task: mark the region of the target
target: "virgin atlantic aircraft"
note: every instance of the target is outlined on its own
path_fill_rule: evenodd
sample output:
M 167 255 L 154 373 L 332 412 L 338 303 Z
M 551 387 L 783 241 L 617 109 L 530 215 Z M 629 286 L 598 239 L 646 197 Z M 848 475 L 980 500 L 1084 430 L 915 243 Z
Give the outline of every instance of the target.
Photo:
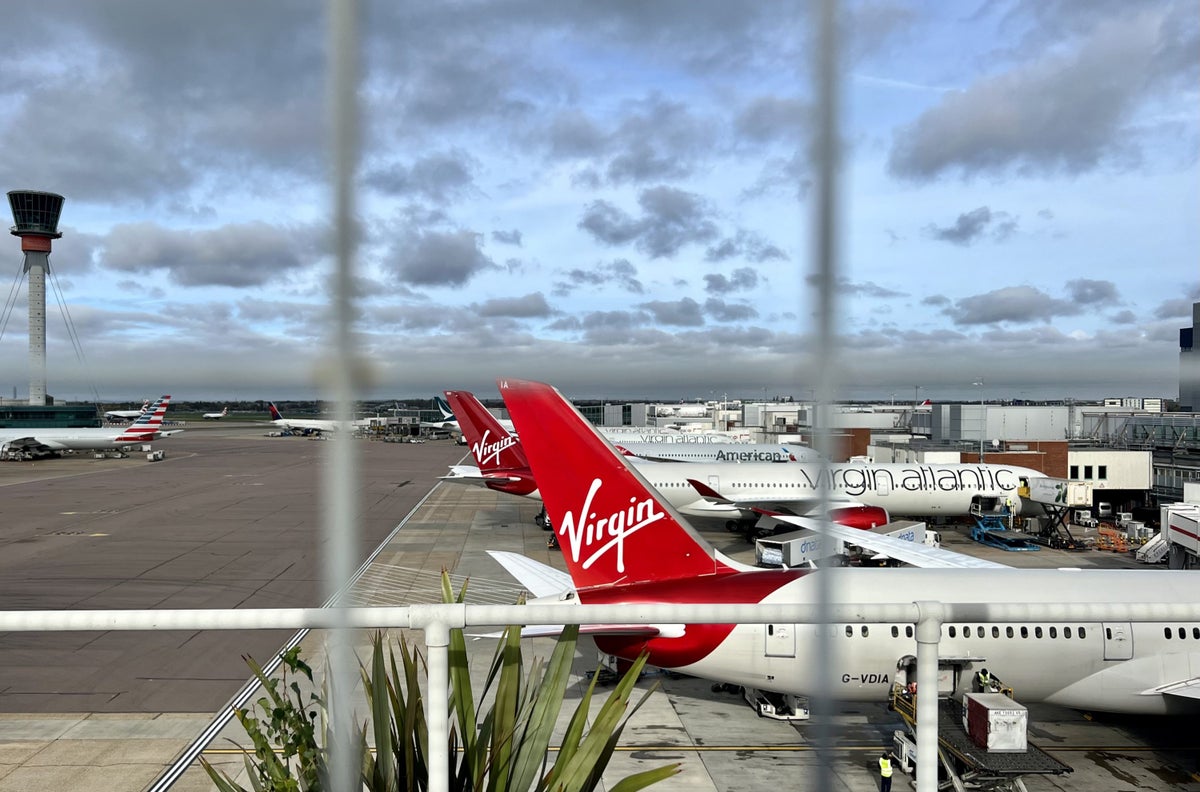
M 1039 603 L 1192 603 L 1200 601 L 1200 575 L 1184 571 L 1014 569 L 943 550 L 844 528 L 859 543 L 925 568 L 879 569 L 762 570 L 737 563 L 710 547 L 638 470 L 629 465 L 555 389 L 542 383 L 500 379 L 500 388 L 557 534 L 565 564 L 579 601 L 585 604 L 742 602 L 815 605 L 818 575 L 834 576 L 829 585 L 838 603 L 908 603 L 925 600 L 1026 603 L 1035 617 Z M 1015 689 L 1021 701 L 1045 701 L 1081 709 L 1137 713 L 1163 713 L 1195 709 L 1200 702 L 1200 623 L 1149 621 L 1044 621 L 1035 618 L 1018 622 L 957 623 L 944 625 L 938 654 L 954 662 L 953 688 L 962 692 L 975 672 L 984 666 Z M 801 695 L 813 695 L 816 634 L 830 627 L 801 624 L 688 624 L 617 634 L 592 634 L 600 651 L 630 660 L 647 651 L 653 665 L 749 687 Z M 918 651 L 911 624 L 841 625 L 832 630 L 837 689 L 823 692 L 844 700 L 885 701 L 899 666 Z M 517 554 L 492 553 L 536 595 L 567 587 L 561 572 Z M 784 516 L 798 526 L 812 527 L 816 520 Z M 838 534 L 836 524 L 820 527 Z
M 827 490 L 829 503 L 847 515 L 853 513 L 859 527 L 887 524 L 889 516 L 966 516 L 974 510 L 993 511 L 1006 506 L 1014 515 L 1021 512 L 1020 488 L 1043 473 L 1019 466 L 984 464 L 844 464 L 745 462 L 727 463 L 633 461 L 649 483 L 680 512 L 689 517 L 719 520 L 730 530 L 762 535 L 771 531 L 757 526 L 761 513 L 808 515 L 821 503 L 819 489 Z M 475 484 L 538 499 L 538 483 L 521 452 L 523 437 L 512 437 L 469 392 L 446 391 L 479 467 L 455 466 L 444 480 Z

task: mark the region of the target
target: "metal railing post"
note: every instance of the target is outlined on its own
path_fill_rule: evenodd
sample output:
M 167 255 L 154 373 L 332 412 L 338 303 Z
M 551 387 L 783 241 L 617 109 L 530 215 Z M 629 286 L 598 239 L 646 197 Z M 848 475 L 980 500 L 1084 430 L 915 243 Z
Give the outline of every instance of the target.
M 917 774 L 916 778 L 917 792 L 938 792 L 938 709 L 939 699 L 937 686 L 939 654 L 938 650 L 945 610 L 941 602 L 919 601 L 914 603 L 918 609 L 919 615 L 915 631 L 917 646 L 917 687 L 916 704 L 917 726 Z

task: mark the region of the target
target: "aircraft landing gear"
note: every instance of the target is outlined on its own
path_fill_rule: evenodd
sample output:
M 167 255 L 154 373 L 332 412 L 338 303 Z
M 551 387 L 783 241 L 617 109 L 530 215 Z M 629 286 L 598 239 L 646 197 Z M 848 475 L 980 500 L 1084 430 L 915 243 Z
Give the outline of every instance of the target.
M 535 516 L 534 521 L 537 526 L 548 531 L 552 530 L 552 526 L 549 521 L 547 513 L 544 506 L 541 511 Z
M 731 533 L 741 534 L 746 541 L 752 543 L 757 539 L 773 535 L 775 530 L 771 527 L 762 527 L 758 526 L 758 519 L 727 520 L 725 524 L 725 529 Z

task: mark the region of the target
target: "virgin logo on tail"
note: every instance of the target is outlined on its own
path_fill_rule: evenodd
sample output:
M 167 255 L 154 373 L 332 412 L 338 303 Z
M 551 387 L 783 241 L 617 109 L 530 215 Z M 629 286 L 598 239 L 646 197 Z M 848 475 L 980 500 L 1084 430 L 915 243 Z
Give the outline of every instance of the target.
M 491 464 L 499 466 L 499 457 L 503 451 L 516 445 L 517 441 L 515 437 L 507 434 L 495 443 L 488 443 L 491 431 L 485 430 L 481 439 L 470 448 L 480 468 L 484 468 Z
M 583 560 L 582 569 L 589 569 L 599 560 L 609 553 L 615 554 L 615 565 L 617 573 L 625 573 L 625 542 L 628 537 L 646 527 L 666 517 L 665 513 L 658 509 L 656 502 L 651 498 L 640 500 L 630 497 L 630 506 L 597 520 L 592 505 L 596 495 L 603 483 L 600 478 L 595 478 L 592 482 L 581 509 L 576 513 L 567 511 L 558 530 L 559 536 L 565 536 L 573 561 L 577 564 L 585 551 L 591 554 Z

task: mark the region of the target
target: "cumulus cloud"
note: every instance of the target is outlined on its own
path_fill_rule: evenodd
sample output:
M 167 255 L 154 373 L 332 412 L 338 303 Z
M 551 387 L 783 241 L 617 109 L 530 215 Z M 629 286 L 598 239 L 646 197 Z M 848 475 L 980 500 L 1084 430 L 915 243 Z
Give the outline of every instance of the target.
M 1126 161 L 1131 155 L 1131 137 L 1125 133 L 1135 109 L 1186 73 L 1195 73 L 1195 66 L 1169 65 L 1194 32 L 1180 40 L 1163 11 L 1133 4 L 1124 14 L 1103 18 L 1068 50 L 1051 46 L 1034 59 L 1009 71 L 983 77 L 963 89 L 946 94 L 942 101 L 896 132 L 889 160 L 890 172 L 905 179 L 928 180 L 954 170 L 967 176 L 1016 170 L 1034 173 L 1083 173 L 1106 161 Z
M 730 322 L 747 321 L 758 317 L 758 312 L 753 306 L 743 303 L 730 303 L 720 298 L 710 297 L 704 302 L 704 309 L 707 314 L 717 321 Z
M 557 281 L 554 288 L 554 294 L 564 296 L 572 293 L 581 286 L 599 287 L 610 283 L 629 293 L 640 294 L 644 292 L 643 284 L 637 277 L 637 268 L 626 259 L 617 259 L 610 262 L 599 263 L 590 269 L 575 268 L 565 272 L 565 280 Z
M 472 171 L 479 164 L 465 152 L 455 150 L 448 153 L 434 154 L 419 158 L 409 167 L 398 164 L 368 172 L 364 177 L 365 184 L 386 194 L 397 196 L 419 196 L 440 205 L 448 204 L 475 192 Z
M 552 310 L 545 298 L 539 291 L 521 297 L 507 298 L 495 298 L 484 302 L 475 307 L 475 313 L 482 317 L 505 317 L 522 319 L 529 318 L 543 318 L 552 315 Z
M 1092 306 L 1097 307 L 1117 304 L 1120 300 L 1116 285 L 1110 281 L 1105 281 L 1086 279 L 1076 279 L 1067 282 L 1066 287 L 1070 298 L 1075 302 L 1083 306 Z
M 843 277 L 839 277 L 834 285 L 834 289 L 837 294 L 845 296 L 858 296 L 887 299 L 906 296 L 905 293 L 886 288 L 871 282 L 855 282 Z M 818 282 L 817 276 L 809 275 L 804 279 L 808 285 L 815 286 Z
M 481 235 L 467 230 L 443 231 L 413 231 L 392 249 L 392 257 L 383 262 L 385 267 L 401 284 L 417 286 L 460 286 L 482 271 L 494 268 L 496 264 L 481 250 Z
M 1129 310 L 1123 310 L 1109 317 L 1109 321 L 1114 324 L 1121 325 L 1132 325 L 1137 323 L 1138 319 L 1137 315 Z
M 522 233 L 517 229 L 512 229 L 508 231 L 498 230 L 491 231 L 491 238 L 495 241 L 504 244 L 512 245 L 520 247 L 522 244 Z
M 706 250 L 705 259 L 712 262 L 718 262 L 737 257 L 743 257 L 754 263 L 761 263 L 771 260 L 787 260 L 787 255 L 779 248 L 756 233 L 739 229 L 733 237 L 723 239 Z
M 1165 300 L 1156 307 L 1153 313 L 1154 318 L 1159 319 L 1190 319 L 1192 315 L 1193 299 L 1176 298 L 1176 299 Z
M 659 186 L 641 191 L 638 201 L 643 213 L 641 217 L 635 218 L 607 201 L 599 200 L 589 205 L 578 225 L 601 243 L 612 246 L 634 242 L 638 249 L 653 258 L 671 257 L 687 244 L 702 244 L 715 238 L 718 233 L 713 218 L 714 212 L 704 199 L 696 194 L 664 186 Z
M 284 228 L 258 222 L 231 225 L 209 230 L 181 230 L 165 228 L 154 223 L 125 224 L 114 226 L 99 248 L 98 261 L 101 266 L 118 272 L 139 272 L 164 271 L 173 282 L 185 286 L 223 286 L 236 287 L 259 286 L 286 278 L 289 273 L 315 266 L 324 252 L 318 248 L 319 233 L 313 228 Z
M 685 178 L 692 175 L 698 165 L 713 152 L 720 126 L 714 119 L 701 116 L 685 103 L 652 92 L 642 97 L 623 101 L 607 119 L 607 124 L 576 108 L 562 110 L 553 115 L 542 134 L 551 158 L 587 162 L 575 177 L 593 188 L 603 182 L 613 185 L 634 184 Z
M 926 226 L 926 232 L 931 238 L 963 246 L 967 246 L 988 236 L 995 241 L 1005 241 L 1016 229 L 1017 221 L 1005 212 L 993 212 L 988 207 L 983 206 L 969 212 L 961 214 L 952 225 L 945 227 L 930 225 Z
M 652 301 L 641 303 L 638 307 L 650 313 L 657 323 L 672 326 L 700 326 L 704 324 L 704 318 L 702 308 L 695 300 L 686 297 L 676 301 Z
M 793 97 L 763 96 L 754 99 L 744 108 L 735 120 L 735 128 L 746 139 L 756 144 L 761 144 L 783 140 L 797 146 L 807 135 L 814 113 L 812 106 L 803 100 Z
M 758 271 L 748 267 L 742 267 L 734 270 L 728 277 L 719 273 L 711 273 L 704 276 L 706 291 L 712 294 L 726 294 L 738 291 L 750 290 L 756 287 L 759 281 Z
M 1008 322 L 1015 323 L 1047 322 L 1053 317 L 1080 314 L 1080 308 L 1074 303 L 1054 298 L 1038 289 L 1028 286 L 1017 286 L 998 289 L 987 293 L 960 299 L 943 311 L 958 325 L 982 325 Z

